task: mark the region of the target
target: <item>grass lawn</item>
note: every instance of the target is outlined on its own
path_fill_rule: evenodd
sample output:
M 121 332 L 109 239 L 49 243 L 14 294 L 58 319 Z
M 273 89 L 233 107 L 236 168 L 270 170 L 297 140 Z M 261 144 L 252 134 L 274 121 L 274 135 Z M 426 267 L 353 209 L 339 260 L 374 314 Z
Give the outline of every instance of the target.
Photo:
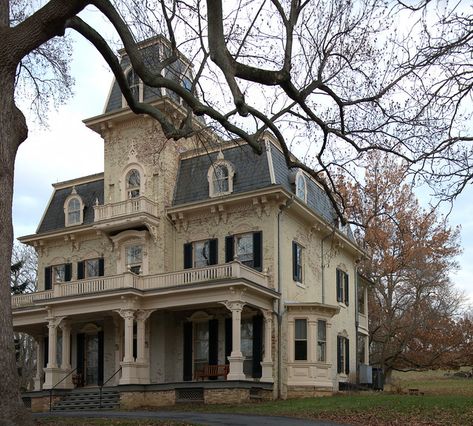
M 473 379 L 455 378 L 451 372 L 438 371 L 432 372 L 394 374 L 394 386 L 386 386 L 386 392 L 377 392 L 345 393 L 328 397 L 286 400 L 236 405 L 179 405 L 163 408 L 167 410 L 240 413 L 251 414 L 284 416 L 326 420 L 347 424 L 373 426 L 410 425 L 460 426 L 473 425 Z M 100 420 L 88 420 L 82 423 L 73 423 L 71 419 L 64 419 L 63 423 L 55 419 L 42 419 L 36 424 L 57 426 L 76 425 L 158 425 L 180 426 L 186 423 L 148 421 L 142 420 L 138 421 Z M 409 388 L 419 389 L 420 395 L 405 394 Z

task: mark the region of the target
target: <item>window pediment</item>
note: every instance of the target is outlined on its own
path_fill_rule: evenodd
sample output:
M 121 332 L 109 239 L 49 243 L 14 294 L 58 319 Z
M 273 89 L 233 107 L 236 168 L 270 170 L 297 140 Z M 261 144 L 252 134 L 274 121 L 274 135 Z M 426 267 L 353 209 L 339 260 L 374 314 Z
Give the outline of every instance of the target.
M 70 195 L 66 199 L 64 203 L 65 223 L 66 227 L 70 226 L 79 225 L 83 223 L 83 218 L 84 204 L 81 197 L 77 193 L 77 192 L 74 186 Z

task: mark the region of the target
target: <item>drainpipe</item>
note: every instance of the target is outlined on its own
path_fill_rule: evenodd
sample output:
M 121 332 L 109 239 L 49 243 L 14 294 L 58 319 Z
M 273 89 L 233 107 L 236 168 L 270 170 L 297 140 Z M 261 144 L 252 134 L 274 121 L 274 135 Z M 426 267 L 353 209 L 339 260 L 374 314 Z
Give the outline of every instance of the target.
M 360 372 L 358 358 L 358 352 L 359 348 L 358 341 L 359 317 L 358 294 L 359 286 L 358 265 L 358 261 L 356 261 L 354 270 L 355 272 L 355 329 L 355 349 L 356 371 L 356 383 L 359 384 L 360 380 Z
M 280 205 L 277 220 L 277 248 L 278 270 L 277 289 L 280 296 L 278 303 L 278 310 L 277 314 L 278 318 L 278 382 L 278 399 L 280 399 L 282 394 L 281 390 L 282 388 L 282 342 L 281 338 L 282 334 L 282 320 L 283 316 L 282 307 L 282 299 L 281 276 L 281 258 L 280 235 L 280 219 L 282 214 L 284 210 L 289 208 L 293 201 L 294 197 L 290 197 L 292 198 L 284 205 Z
M 333 232 L 330 232 L 330 233 L 323 237 L 321 241 L 321 277 L 322 297 L 322 304 L 326 303 L 325 302 L 325 289 L 324 270 L 325 267 L 324 262 L 324 243 L 326 239 L 332 235 L 333 235 Z

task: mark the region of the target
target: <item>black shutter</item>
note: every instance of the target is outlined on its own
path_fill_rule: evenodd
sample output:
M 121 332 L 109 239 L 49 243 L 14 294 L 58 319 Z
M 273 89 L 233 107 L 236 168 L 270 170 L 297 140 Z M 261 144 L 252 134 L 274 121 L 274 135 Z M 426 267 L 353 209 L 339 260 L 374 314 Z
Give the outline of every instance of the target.
M 71 281 L 72 275 L 72 265 L 71 263 L 67 263 L 66 265 L 65 263 L 65 280 L 66 282 Z
M 230 262 L 234 260 L 234 236 L 226 236 L 225 239 L 225 261 L 226 263 Z
M 183 336 L 183 350 L 184 354 L 183 359 L 183 381 L 192 381 L 192 361 L 193 357 L 192 350 L 193 335 L 192 330 L 193 325 L 191 321 L 184 323 Z
M 345 342 L 345 373 L 348 374 L 349 374 L 350 369 L 349 350 L 349 340 L 348 338 L 344 338 Z
M 262 268 L 262 233 L 263 232 L 259 231 L 253 233 L 253 267 L 261 272 Z
M 133 357 L 136 361 L 137 355 L 137 324 L 138 323 L 134 322 L 133 329 Z
M 51 271 L 51 267 L 49 266 L 50 267 L 45 267 L 45 290 L 49 290 L 52 289 L 52 280 Z
M 46 368 L 48 363 L 49 355 L 49 338 L 48 336 L 44 336 L 43 343 L 43 367 Z
M 252 376 L 254 378 L 261 378 L 262 374 L 262 368 L 261 364 L 262 358 L 263 318 L 261 315 L 253 316 L 253 351 L 252 355 L 253 359 Z
M 349 275 L 345 273 L 344 276 L 345 280 L 344 281 L 344 287 L 345 293 L 344 295 L 345 299 L 344 301 L 347 306 L 349 305 Z
M 99 330 L 98 335 L 98 384 L 100 387 L 103 383 L 104 377 L 104 332 Z
M 225 364 L 229 364 L 228 357 L 231 356 L 232 348 L 232 318 L 226 318 L 225 321 Z
M 99 276 L 104 276 L 104 258 L 99 258 Z
M 342 348 L 342 338 L 341 336 L 337 336 L 337 373 L 339 373 L 339 374 L 343 372 L 342 357 L 341 358 Z
M 80 280 L 84 279 L 85 275 L 84 266 L 85 266 L 84 261 L 79 261 L 77 264 L 77 279 Z
M 76 350 L 77 355 L 76 360 L 77 374 L 79 374 L 83 375 L 84 373 L 84 366 L 85 344 L 85 335 L 82 333 L 78 333 L 77 336 L 77 352 Z
M 292 244 L 293 268 L 293 279 L 294 281 L 298 281 L 298 276 L 297 257 L 297 245 L 293 240 Z
M 210 239 L 209 242 L 209 265 L 214 265 L 218 264 L 218 239 Z
M 342 302 L 342 283 L 341 270 L 337 269 L 336 272 L 336 286 L 337 298 L 337 302 Z
M 193 248 L 192 243 L 187 243 L 185 244 L 184 245 L 184 269 L 188 269 L 193 267 L 192 256 L 192 250 Z

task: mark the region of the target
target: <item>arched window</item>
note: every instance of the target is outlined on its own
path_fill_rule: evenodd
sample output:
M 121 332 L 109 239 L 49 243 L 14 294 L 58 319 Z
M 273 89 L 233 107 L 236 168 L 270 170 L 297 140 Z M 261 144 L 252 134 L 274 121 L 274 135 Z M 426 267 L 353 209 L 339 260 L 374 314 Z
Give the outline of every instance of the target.
M 64 204 L 65 224 L 66 228 L 68 226 L 78 225 L 83 223 L 83 212 L 84 206 L 83 202 L 76 190 L 73 186 L 71 193 L 65 200 Z
M 213 181 L 214 187 L 214 191 L 220 193 L 229 192 L 229 173 L 228 168 L 226 164 L 218 164 L 214 166 Z
M 127 74 L 127 82 L 129 86 L 133 96 L 135 100 L 139 101 L 140 99 L 140 80 L 138 76 L 135 71 L 131 68 Z
M 303 174 L 299 171 L 296 177 L 296 196 L 305 202 L 307 201 L 307 193 L 306 180 Z
M 78 224 L 82 221 L 80 221 L 81 205 L 80 201 L 77 198 L 73 198 L 69 200 L 67 207 L 67 219 L 68 225 Z
M 231 163 L 223 159 L 223 155 L 220 155 L 220 159 L 219 159 L 211 165 L 208 171 L 209 193 L 209 197 L 214 197 L 231 194 L 233 191 L 233 187 L 234 169 Z
M 140 196 L 140 181 L 141 183 L 140 175 L 139 171 L 137 169 L 133 169 L 128 172 L 126 179 L 126 183 L 127 195 L 128 199 L 135 198 Z

